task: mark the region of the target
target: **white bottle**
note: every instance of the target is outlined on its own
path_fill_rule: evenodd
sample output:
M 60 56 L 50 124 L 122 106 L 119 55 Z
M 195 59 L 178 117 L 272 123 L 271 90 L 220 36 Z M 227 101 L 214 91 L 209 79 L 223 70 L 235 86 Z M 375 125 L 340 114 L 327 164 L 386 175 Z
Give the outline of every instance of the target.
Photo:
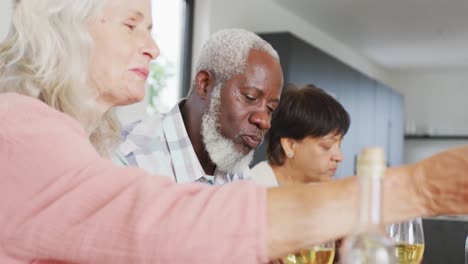
M 360 212 L 358 218 L 358 224 L 354 232 L 350 237 L 346 238 L 341 249 L 342 259 L 342 264 L 396 264 L 395 246 L 392 240 L 387 236 L 381 223 L 381 182 L 386 169 L 384 153 L 382 148 L 365 148 L 358 157 L 357 168 L 357 174 L 359 183 L 360 201 Z

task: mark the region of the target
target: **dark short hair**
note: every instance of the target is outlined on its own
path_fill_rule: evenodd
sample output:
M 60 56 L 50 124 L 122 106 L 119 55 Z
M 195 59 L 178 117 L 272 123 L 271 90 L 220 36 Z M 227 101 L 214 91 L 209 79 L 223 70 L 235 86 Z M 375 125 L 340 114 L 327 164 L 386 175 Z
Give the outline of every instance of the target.
M 271 127 L 267 135 L 267 158 L 269 163 L 275 165 L 284 165 L 285 154 L 280 142 L 281 138 L 291 138 L 297 140 L 301 140 L 307 137 L 322 137 L 332 133 L 344 136 L 348 131 L 350 124 L 350 117 L 348 113 L 340 103 L 332 96 L 323 90 L 313 85 L 306 85 L 305 87 L 299 88 L 293 86 L 286 89 L 282 96 L 278 107 L 273 114 L 271 122 Z

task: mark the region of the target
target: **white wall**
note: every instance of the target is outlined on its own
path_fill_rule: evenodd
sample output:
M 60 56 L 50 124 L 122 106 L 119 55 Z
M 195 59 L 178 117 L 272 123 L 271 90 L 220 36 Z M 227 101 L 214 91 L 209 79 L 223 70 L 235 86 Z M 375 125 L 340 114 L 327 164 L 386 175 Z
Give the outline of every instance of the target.
M 468 71 L 456 71 L 435 72 L 422 72 L 402 73 L 395 75 L 393 81 L 395 85 L 399 87 L 405 99 L 405 103 L 406 133 L 411 134 L 454 135 L 468 135 Z M 442 140 L 428 139 L 411 139 L 405 141 L 405 162 L 409 163 L 426 157 L 437 152 L 453 147 L 468 144 L 468 140 L 460 140 L 446 139 Z
M 468 135 L 468 70 L 466 71 L 434 72 L 412 73 L 400 74 L 393 82 L 400 87 L 405 99 L 405 110 L 406 122 L 410 131 L 408 133 L 419 134 Z
M 13 0 L 2 0 L 4 1 L 0 1 L 0 41 L 4 39 L 4 38 L 8 32 L 10 25 L 11 16 L 12 10 L 12 4 Z

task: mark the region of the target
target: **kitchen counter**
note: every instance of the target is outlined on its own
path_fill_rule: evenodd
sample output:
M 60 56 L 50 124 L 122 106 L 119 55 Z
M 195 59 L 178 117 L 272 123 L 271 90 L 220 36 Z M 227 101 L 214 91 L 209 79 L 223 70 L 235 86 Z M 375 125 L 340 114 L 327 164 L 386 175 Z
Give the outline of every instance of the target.
M 468 222 L 468 215 L 460 215 L 458 216 L 444 216 L 432 217 L 424 218 L 425 219 L 434 220 L 438 220 L 455 221 L 463 221 Z

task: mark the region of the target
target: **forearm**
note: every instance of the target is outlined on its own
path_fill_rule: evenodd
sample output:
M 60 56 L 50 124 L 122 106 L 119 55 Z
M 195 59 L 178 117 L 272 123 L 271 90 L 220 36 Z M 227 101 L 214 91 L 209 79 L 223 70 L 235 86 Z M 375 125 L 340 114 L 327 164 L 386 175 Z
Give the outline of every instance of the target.
M 418 188 L 416 190 L 419 196 L 423 198 L 424 206 L 427 211 L 425 215 L 456 214 L 468 214 L 468 145 L 461 147 L 449 150 L 430 157 L 414 165 L 414 176 L 415 184 Z
M 420 183 L 419 177 L 421 176 L 416 173 L 417 171 L 414 165 L 391 168 L 387 169 L 386 174 L 382 183 L 382 191 L 383 195 L 382 200 L 382 220 L 383 224 L 389 224 L 399 222 L 413 218 L 427 216 L 431 214 L 427 206 L 426 196 L 418 190 L 423 187 Z
M 385 223 L 402 221 L 412 217 L 421 216 L 432 216 L 444 214 L 464 214 L 468 213 L 468 146 L 463 146 L 458 148 L 448 150 L 437 154 L 414 164 L 401 167 L 388 169 L 384 182 L 384 204 L 383 209 Z

